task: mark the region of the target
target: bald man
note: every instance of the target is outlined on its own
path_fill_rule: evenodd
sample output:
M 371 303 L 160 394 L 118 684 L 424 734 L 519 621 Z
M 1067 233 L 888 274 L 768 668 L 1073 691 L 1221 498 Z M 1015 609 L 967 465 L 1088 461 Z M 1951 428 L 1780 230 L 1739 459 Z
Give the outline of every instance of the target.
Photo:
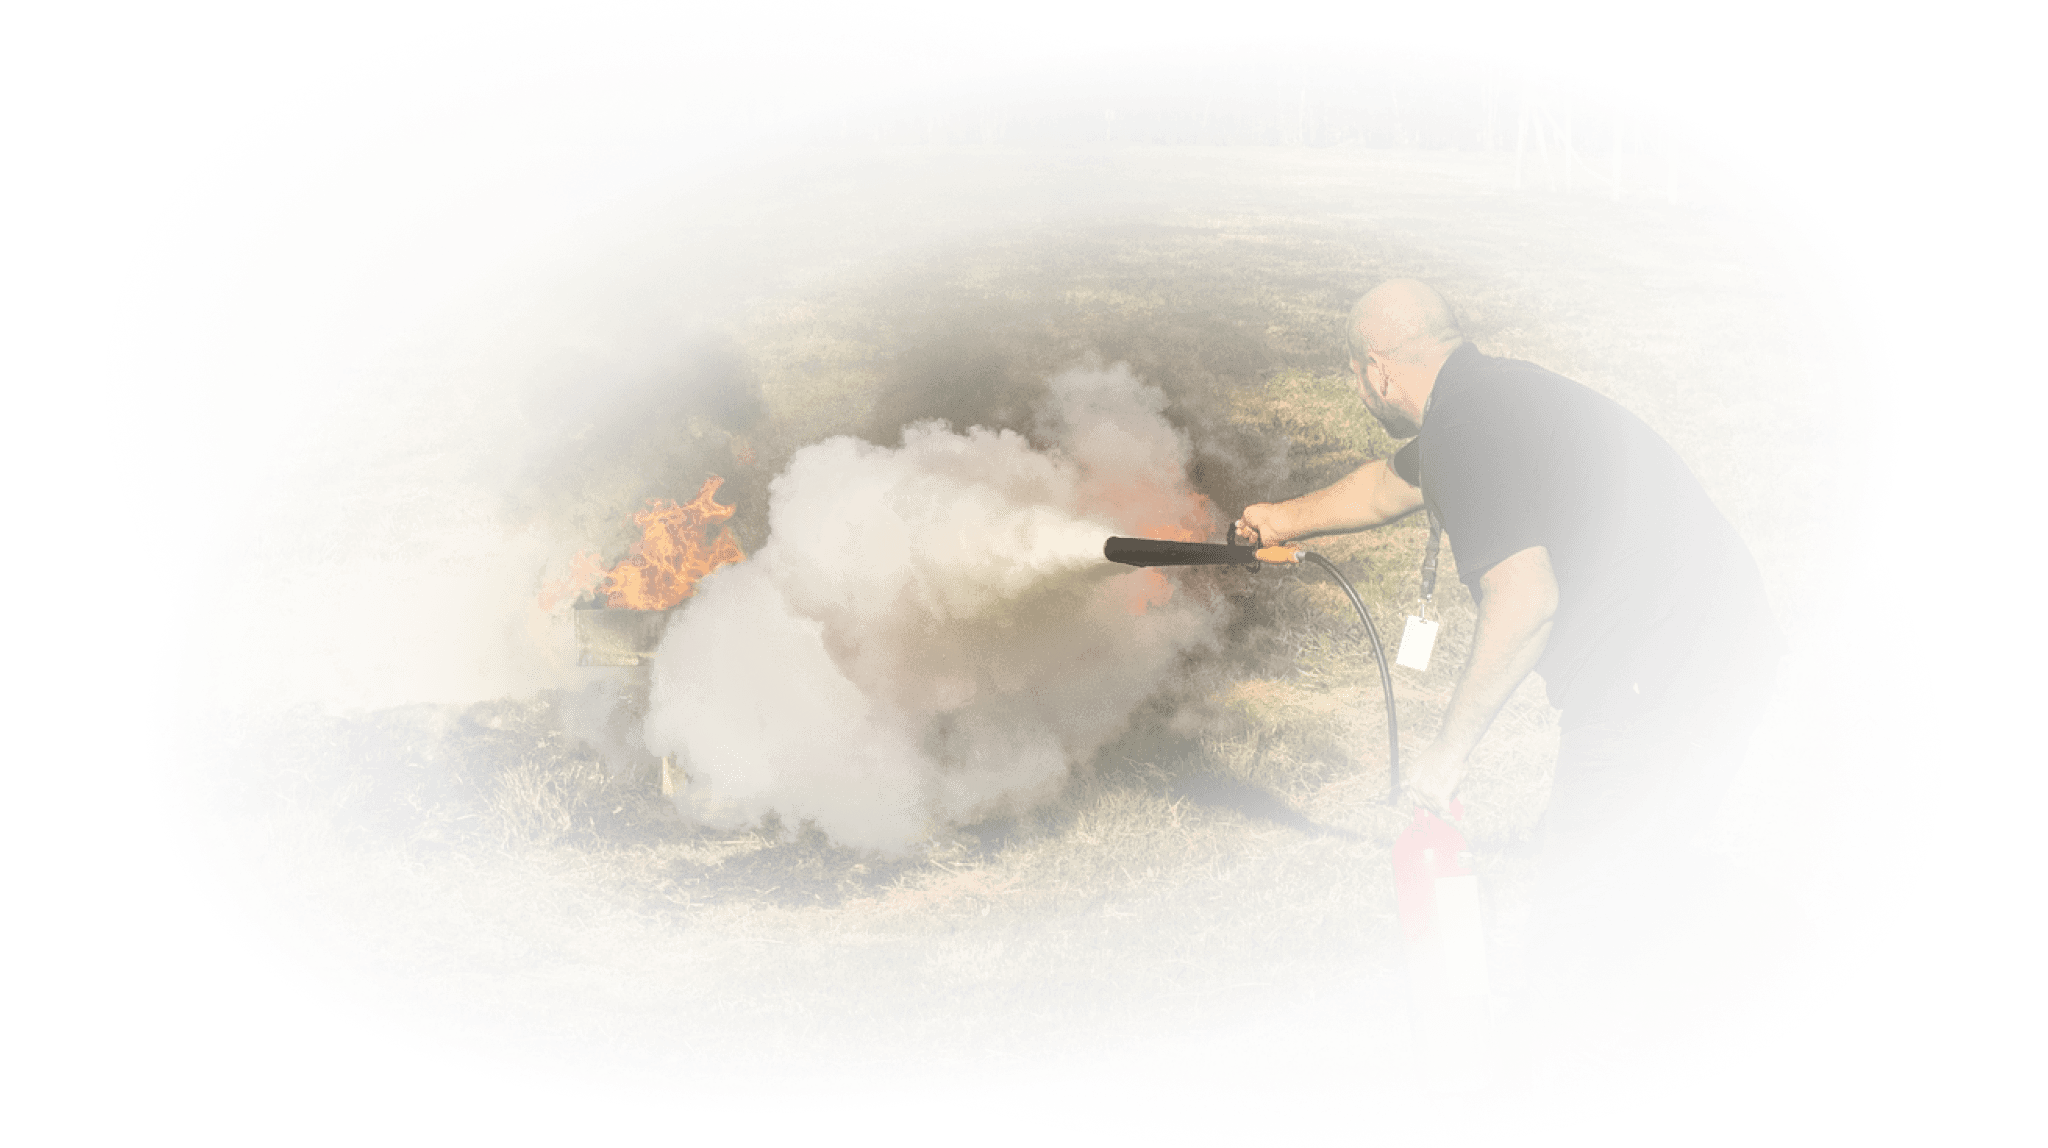
M 1263 545 L 1380 526 L 1428 506 L 1446 530 L 1460 575 L 1480 607 L 1473 644 L 1433 742 L 1404 761 L 1403 798 L 1442 812 L 1465 776 L 1469 756 L 1504 703 L 1531 671 L 1542 675 L 1563 730 L 1553 789 L 1542 823 L 1550 924 L 1583 938 L 1609 895 L 1671 895 L 1680 883 L 1688 842 L 1712 812 L 1761 710 L 1779 644 L 1754 559 L 1674 451 L 1641 420 L 1598 393 L 1532 364 L 1487 356 L 1464 338 L 1450 304 L 1424 282 L 1396 279 L 1359 299 L 1346 326 L 1352 383 L 1364 405 L 1403 446 L 1391 459 L 1371 462 L 1326 488 L 1288 501 L 1248 506 L 1237 527 L 1240 538 Z M 1630 894 L 1602 893 L 1601 875 L 1621 872 L 1645 883 Z

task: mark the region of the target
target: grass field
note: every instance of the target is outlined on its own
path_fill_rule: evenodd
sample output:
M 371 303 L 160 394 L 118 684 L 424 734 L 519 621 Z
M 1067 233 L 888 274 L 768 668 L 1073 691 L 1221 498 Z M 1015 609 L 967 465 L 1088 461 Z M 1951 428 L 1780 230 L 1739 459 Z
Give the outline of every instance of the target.
M 224 738 L 217 835 L 254 914 L 391 1017 L 422 1017 L 476 1045 L 660 1073 L 1076 1063 L 1213 1049 L 1218 1064 L 1338 1050 L 1363 1077 L 1398 1083 L 1406 1031 L 1387 851 L 1402 819 L 1385 804 L 1384 716 L 1369 652 L 1341 593 L 1308 572 L 1190 572 L 1235 607 L 1225 647 L 1196 661 L 1047 807 L 1002 822 L 940 828 L 908 857 L 861 856 L 798 826 L 727 835 L 690 831 L 656 790 L 646 756 L 604 744 L 630 718 L 636 685 L 625 671 L 562 669 L 554 681 L 489 700 L 283 709 L 254 716 Z M 599 252 L 561 289 L 506 296 L 484 327 L 520 332 L 486 369 L 450 382 L 405 437 L 366 444 L 340 419 L 323 451 L 358 461 L 324 525 L 345 549 L 393 505 L 455 494 L 483 498 L 492 522 L 621 553 L 627 516 L 647 497 L 687 497 L 714 472 L 748 551 L 765 541 L 768 483 L 798 447 L 843 432 L 886 443 L 917 418 L 1021 428 L 1045 379 L 1080 360 L 1126 363 L 1165 391 L 1196 452 L 1194 483 L 1221 508 L 1309 491 L 1391 446 L 1345 389 L 1338 320 L 1354 295 L 1384 277 L 1418 275 L 1445 290 L 1483 350 L 1537 361 L 1617 398 L 1670 438 L 1754 548 L 1794 643 L 1811 603 L 1829 446 L 1771 251 L 1707 208 L 1511 189 L 1504 156 L 1324 149 L 912 152 L 862 158 L 680 204 L 630 256 Z M 1464 789 L 1504 982 L 1511 988 L 1528 831 L 1546 796 L 1556 723 L 1532 680 L 1495 723 Z M 1352 577 L 1390 639 L 1413 602 L 1424 528 L 1413 520 L 1373 534 L 1315 543 Z M 1474 609 L 1448 565 L 1438 595 L 1446 625 L 1430 672 L 1395 671 L 1404 746 L 1426 744 L 1462 659 Z M 1738 808 L 1728 849 L 1744 857 Z

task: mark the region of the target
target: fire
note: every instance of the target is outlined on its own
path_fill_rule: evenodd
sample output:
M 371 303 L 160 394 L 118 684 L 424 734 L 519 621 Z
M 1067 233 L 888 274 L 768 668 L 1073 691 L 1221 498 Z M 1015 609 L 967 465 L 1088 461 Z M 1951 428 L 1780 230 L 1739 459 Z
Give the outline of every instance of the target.
M 1125 577 L 1128 590 L 1124 605 L 1125 611 L 1134 616 L 1143 616 L 1152 606 L 1161 606 L 1171 600 L 1173 593 L 1173 585 L 1164 572 L 1155 568 L 1144 568 L 1130 571 Z
M 608 571 L 602 569 L 600 556 L 587 551 L 574 556 L 568 577 L 545 586 L 538 603 L 548 612 L 587 593 L 601 589 L 610 608 L 666 611 L 692 596 L 697 581 L 714 569 L 746 559 L 729 528 L 721 529 L 713 540 L 710 529 L 732 516 L 735 508 L 716 504 L 714 496 L 724 479 L 713 475 L 689 503 L 678 504 L 656 499 L 633 519 L 643 532 L 628 557 Z
M 1210 539 L 1218 516 L 1210 500 L 1197 492 L 1168 490 L 1149 484 L 1125 482 L 1113 484 L 1097 484 L 1088 492 L 1092 503 L 1109 511 L 1116 521 L 1133 523 L 1136 536 L 1166 540 L 1196 542 Z M 1156 606 L 1164 606 L 1174 595 L 1174 584 L 1165 571 L 1155 568 L 1143 568 L 1124 574 L 1125 608 L 1131 615 L 1143 615 Z
M 1125 481 L 1114 483 L 1093 482 L 1086 490 L 1088 504 L 1102 509 L 1120 523 L 1126 523 L 1136 536 L 1174 541 L 1203 542 L 1211 537 L 1218 517 L 1210 500 L 1198 492 L 1169 490 L 1147 483 Z

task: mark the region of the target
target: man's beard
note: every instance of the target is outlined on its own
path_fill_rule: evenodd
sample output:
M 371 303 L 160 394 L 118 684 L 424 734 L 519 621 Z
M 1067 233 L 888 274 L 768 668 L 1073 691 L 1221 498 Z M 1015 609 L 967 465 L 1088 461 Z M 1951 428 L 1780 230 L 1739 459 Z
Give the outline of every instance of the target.
M 1405 415 L 1393 410 L 1387 414 L 1379 414 L 1375 411 L 1375 416 L 1392 439 L 1399 440 L 1411 438 L 1419 434 L 1420 426 Z
M 1381 424 L 1391 438 L 1399 441 L 1419 435 L 1420 425 L 1390 404 L 1384 402 L 1368 390 L 1363 397 L 1369 411 Z

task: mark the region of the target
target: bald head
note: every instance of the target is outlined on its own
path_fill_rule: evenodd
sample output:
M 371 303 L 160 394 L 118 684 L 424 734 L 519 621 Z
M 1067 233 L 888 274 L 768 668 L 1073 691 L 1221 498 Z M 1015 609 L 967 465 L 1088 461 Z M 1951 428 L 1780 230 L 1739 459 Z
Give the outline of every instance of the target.
M 1351 312 L 1347 329 L 1347 344 L 1354 362 L 1366 363 L 1368 353 L 1399 363 L 1418 363 L 1446 352 L 1463 338 L 1455 315 L 1447 301 L 1429 285 L 1413 279 L 1397 279 L 1382 283 L 1358 300 Z

